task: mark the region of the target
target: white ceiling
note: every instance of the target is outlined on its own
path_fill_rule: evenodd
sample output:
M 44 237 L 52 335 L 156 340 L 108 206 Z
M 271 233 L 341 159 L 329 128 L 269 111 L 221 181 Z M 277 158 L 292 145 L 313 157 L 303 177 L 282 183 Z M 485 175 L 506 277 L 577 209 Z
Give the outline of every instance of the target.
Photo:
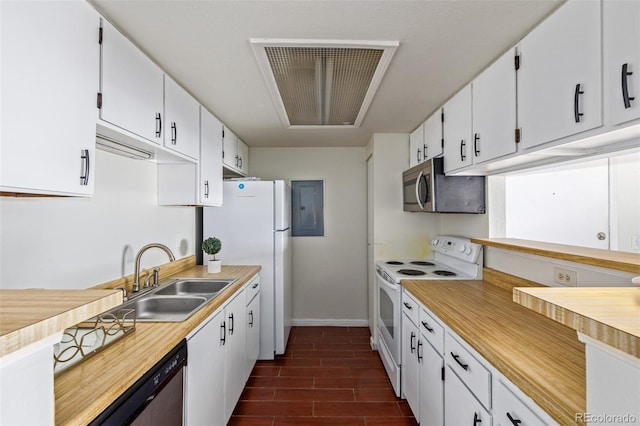
M 501 54 L 510 48 L 564 0 L 477 0 L 407 1 L 403 0 L 367 1 L 289 0 L 285 1 L 201 0 L 91 0 L 98 10 L 129 37 L 167 72 L 251 147 L 272 147 L 365 146 L 373 133 L 409 133 L 458 90 Z M 361 127 L 357 129 L 285 129 L 275 108 L 249 42 L 249 38 L 285 38 L 363 40 L 398 40 L 400 44 Z

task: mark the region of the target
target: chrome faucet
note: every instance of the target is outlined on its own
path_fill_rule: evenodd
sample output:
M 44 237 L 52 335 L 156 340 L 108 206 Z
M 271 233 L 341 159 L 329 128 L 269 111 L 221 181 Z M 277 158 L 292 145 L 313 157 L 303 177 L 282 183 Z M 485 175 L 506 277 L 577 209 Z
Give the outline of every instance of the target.
M 163 250 L 168 256 L 171 262 L 175 261 L 175 257 L 171 250 L 166 246 L 162 244 L 158 243 L 152 243 L 144 246 L 139 250 L 136 256 L 135 261 L 134 282 L 132 291 L 137 293 L 140 289 L 139 281 L 140 267 L 140 260 L 143 253 L 147 250 L 151 248 L 158 248 Z M 155 284 L 157 285 L 158 278 L 155 274 Z

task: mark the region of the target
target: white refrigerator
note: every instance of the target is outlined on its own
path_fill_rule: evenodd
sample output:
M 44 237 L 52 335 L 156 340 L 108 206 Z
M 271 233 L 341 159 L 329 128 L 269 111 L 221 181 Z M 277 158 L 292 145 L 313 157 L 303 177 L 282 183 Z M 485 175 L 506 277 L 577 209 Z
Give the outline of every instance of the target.
M 291 327 L 292 309 L 291 257 L 290 242 L 290 186 L 284 181 L 231 180 L 224 182 L 223 203 L 222 207 L 205 207 L 203 211 L 203 239 L 214 236 L 221 240 L 222 248 L 218 256 L 225 265 L 260 265 L 261 287 L 260 350 L 259 359 L 266 360 L 274 359 L 274 354 L 284 354 Z

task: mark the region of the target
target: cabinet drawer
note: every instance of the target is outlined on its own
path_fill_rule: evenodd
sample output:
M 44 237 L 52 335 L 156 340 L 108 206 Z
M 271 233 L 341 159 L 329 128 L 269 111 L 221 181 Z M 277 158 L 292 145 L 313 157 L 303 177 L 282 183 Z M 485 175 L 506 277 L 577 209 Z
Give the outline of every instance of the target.
M 260 290 L 260 278 L 261 277 L 257 276 L 247 284 L 245 288 L 246 298 L 246 304 L 248 305 L 259 292 Z
M 492 418 L 490 414 L 474 396 L 464 385 L 460 379 L 452 372 L 451 367 L 448 367 L 445 374 L 444 394 L 445 416 L 444 414 L 445 425 L 492 426 Z
M 445 358 L 447 363 L 450 367 L 460 378 L 474 394 L 476 397 L 485 407 L 490 408 L 490 397 L 491 375 L 489 371 L 475 358 L 471 354 L 466 348 L 449 334 L 447 333 L 445 337 Z
M 443 354 L 444 342 L 444 327 L 423 307 L 420 311 L 420 321 L 418 325 L 421 333 L 424 337 L 433 347 L 439 354 Z
M 500 425 L 509 426 L 516 424 L 522 426 L 545 425 L 545 423 L 536 415 L 532 409 L 523 402 L 500 381 L 496 381 L 496 386 L 493 393 L 494 408 L 493 412 L 494 416 L 494 424 L 498 426 Z
M 419 305 L 416 300 L 411 297 L 407 292 L 403 290 L 402 299 L 402 310 L 405 315 L 410 319 L 413 324 L 417 326 L 419 323 L 419 315 L 420 309 Z

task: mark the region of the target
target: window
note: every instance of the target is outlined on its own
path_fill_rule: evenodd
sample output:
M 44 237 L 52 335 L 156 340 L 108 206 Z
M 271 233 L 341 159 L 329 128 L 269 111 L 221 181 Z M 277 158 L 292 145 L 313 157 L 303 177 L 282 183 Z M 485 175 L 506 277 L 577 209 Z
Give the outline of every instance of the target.
M 323 180 L 300 180 L 291 182 L 291 204 L 292 236 L 324 236 L 324 201 Z

